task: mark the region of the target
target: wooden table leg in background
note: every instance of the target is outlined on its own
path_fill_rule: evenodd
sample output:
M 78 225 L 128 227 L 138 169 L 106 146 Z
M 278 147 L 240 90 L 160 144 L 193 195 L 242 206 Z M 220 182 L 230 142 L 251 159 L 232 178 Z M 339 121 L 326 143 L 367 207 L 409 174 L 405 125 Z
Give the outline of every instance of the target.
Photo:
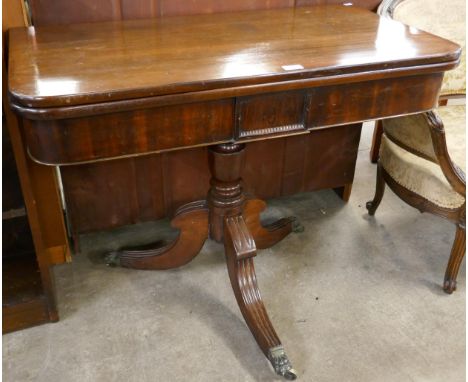
M 243 189 L 241 175 L 244 160 L 245 144 L 223 144 L 210 147 L 209 154 L 209 163 L 212 176 L 210 190 L 206 201 L 192 202 L 180 208 L 171 222 L 172 226 L 180 230 L 179 236 L 171 243 L 161 248 L 149 250 L 125 250 L 113 252 L 108 258 L 109 263 L 137 269 L 168 269 L 186 264 L 198 254 L 208 236 L 215 241 L 224 243 L 228 271 L 232 287 L 240 309 L 247 324 L 259 346 L 271 363 L 276 373 L 290 380 L 296 379 L 296 374 L 273 327 L 263 303 L 257 283 L 253 259 L 256 254 L 256 250 L 270 247 L 280 241 L 292 231 L 294 218 L 281 219 L 267 226 L 262 226 L 260 222 L 260 214 L 266 207 L 265 202 L 257 199 L 247 199 Z
M 349 200 L 351 195 L 352 187 L 353 184 L 351 183 L 347 184 L 346 184 L 343 186 L 338 188 L 334 188 L 335 193 L 345 202 L 347 203 Z

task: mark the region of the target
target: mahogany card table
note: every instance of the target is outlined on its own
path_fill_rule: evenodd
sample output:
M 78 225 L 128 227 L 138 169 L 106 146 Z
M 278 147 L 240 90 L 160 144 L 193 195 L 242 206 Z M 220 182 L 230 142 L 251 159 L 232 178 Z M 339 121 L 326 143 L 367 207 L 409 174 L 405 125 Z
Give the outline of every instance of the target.
M 63 166 L 209 145 L 209 164 L 212 175 L 211 186 L 206 199 L 180 206 L 171 223 L 180 232 L 175 241 L 158 249 L 117 251 L 108 257 L 109 263 L 137 269 L 167 269 L 185 265 L 197 255 L 207 238 L 224 243 L 229 276 L 240 310 L 257 343 L 278 374 L 293 380 L 296 375 L 267 313 L 258 288 L 254 267 L 254 258 L 258 249 L 271 247 L 291 232 L 295 221 L 287 217 L 264 227 L 260 221 L 260 212 L 266 207 L 264 202 L 244 193 L 241 179 L 244 148 L 252 141 L 308 133 L 315 129 L 431 110 L 436 105 L 444 71 L 454 68 L 459 63 L 460 47 L 456 44 L 355 7 L 343 5 L 257 11 L 58 26 L 19 28 L 10 31 L 9 50 L 9 95 L 11 105 L 19 117 L 21 129 L 30 157 L 42 165 Z

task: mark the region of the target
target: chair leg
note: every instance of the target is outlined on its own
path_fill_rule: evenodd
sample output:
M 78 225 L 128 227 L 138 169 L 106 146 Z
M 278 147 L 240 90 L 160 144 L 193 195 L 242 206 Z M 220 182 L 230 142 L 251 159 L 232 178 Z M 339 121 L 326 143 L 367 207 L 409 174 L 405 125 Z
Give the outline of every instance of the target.
M 380 163 L 378 163 L 377 167 L 376 184 L 376 188 L 375 195 L 373 200 L 366 203 L 366 207 L 368 211 L 369 215 L 373 216 L 375 213 L 383 197 L 385 189 L 385 181 L 383 177 L 382 171 L 382 167 Z
M 457 225 L 456 230 L 455 237 L 451 252 L 446 271 L 444 281 L 444 291 L 449 294 L 456 290 L 456 280 L 460 266 L 465 254 L 466 248 L 465 249 L 466 236 L 465 227 L 463 226 Z
M 379 157 L 379 153 L 381 142 L 383 131 L 383 127 L 382 120 L 378 120 L 375 124 L 371 147 L 370 152 L 370 161 L 373 163 L 377 163 Z

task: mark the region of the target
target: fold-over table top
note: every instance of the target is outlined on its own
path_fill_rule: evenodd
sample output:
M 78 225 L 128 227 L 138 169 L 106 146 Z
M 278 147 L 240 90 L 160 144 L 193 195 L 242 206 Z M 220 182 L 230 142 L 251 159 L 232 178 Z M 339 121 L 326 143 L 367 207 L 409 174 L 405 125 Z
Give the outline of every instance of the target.
M 438 65 L 441 71 L 454 66 L 460 56 L 460 47 L 456 44 L 391 20 L 382 18 L 366 10 L 348 6 L 316 6 L 314 7 L 161 18 L 157 19 L 81 24 L 62 26 L 16 28 L 10 31 L 9 89 L 13 102 L 30 108 L 68 106 L 100 103 L 104 102 L 230 88 L 327 76 L 336 76 L 375 71 L 393 71 L 409 67 Z

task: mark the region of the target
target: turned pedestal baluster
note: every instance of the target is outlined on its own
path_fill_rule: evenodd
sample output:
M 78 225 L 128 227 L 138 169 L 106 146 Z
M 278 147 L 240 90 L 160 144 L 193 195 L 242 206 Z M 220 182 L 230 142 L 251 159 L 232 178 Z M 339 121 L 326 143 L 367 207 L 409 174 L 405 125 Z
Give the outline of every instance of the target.
M 218 242 L 224 242 L 228 271 L 232 287 L 240 309 L 245 320 L 259 346 L 270 361 L 276 373 L 290 380 L 296 379 L 296 374 L 287 357 L 265 309 L 257 283 L 253 259 L 256 255 L 256 248 L 268 248 L 282 239 L 291 232 L 294 219 L 290 218 L 281 219 L 267 226 L 262 226 L 259 215 L 266 207 L 265 202 L 257 199 L 247 199 L 243 189 L 241 176 L 245 144 L 221 144 L 209 148 L 209 163 L 212 176 L 210 189 L 206 201 L 193 202 L 179 208 L 170 224 L 179 230 L 179 235 L 173 242 L 160 248 L 140 250 L 123 250 L 112 252 L 107 259 L 109 264 L 139 269 L 166 269 L 173 268 L 186 264 L 198 254 L 208 236 Z

